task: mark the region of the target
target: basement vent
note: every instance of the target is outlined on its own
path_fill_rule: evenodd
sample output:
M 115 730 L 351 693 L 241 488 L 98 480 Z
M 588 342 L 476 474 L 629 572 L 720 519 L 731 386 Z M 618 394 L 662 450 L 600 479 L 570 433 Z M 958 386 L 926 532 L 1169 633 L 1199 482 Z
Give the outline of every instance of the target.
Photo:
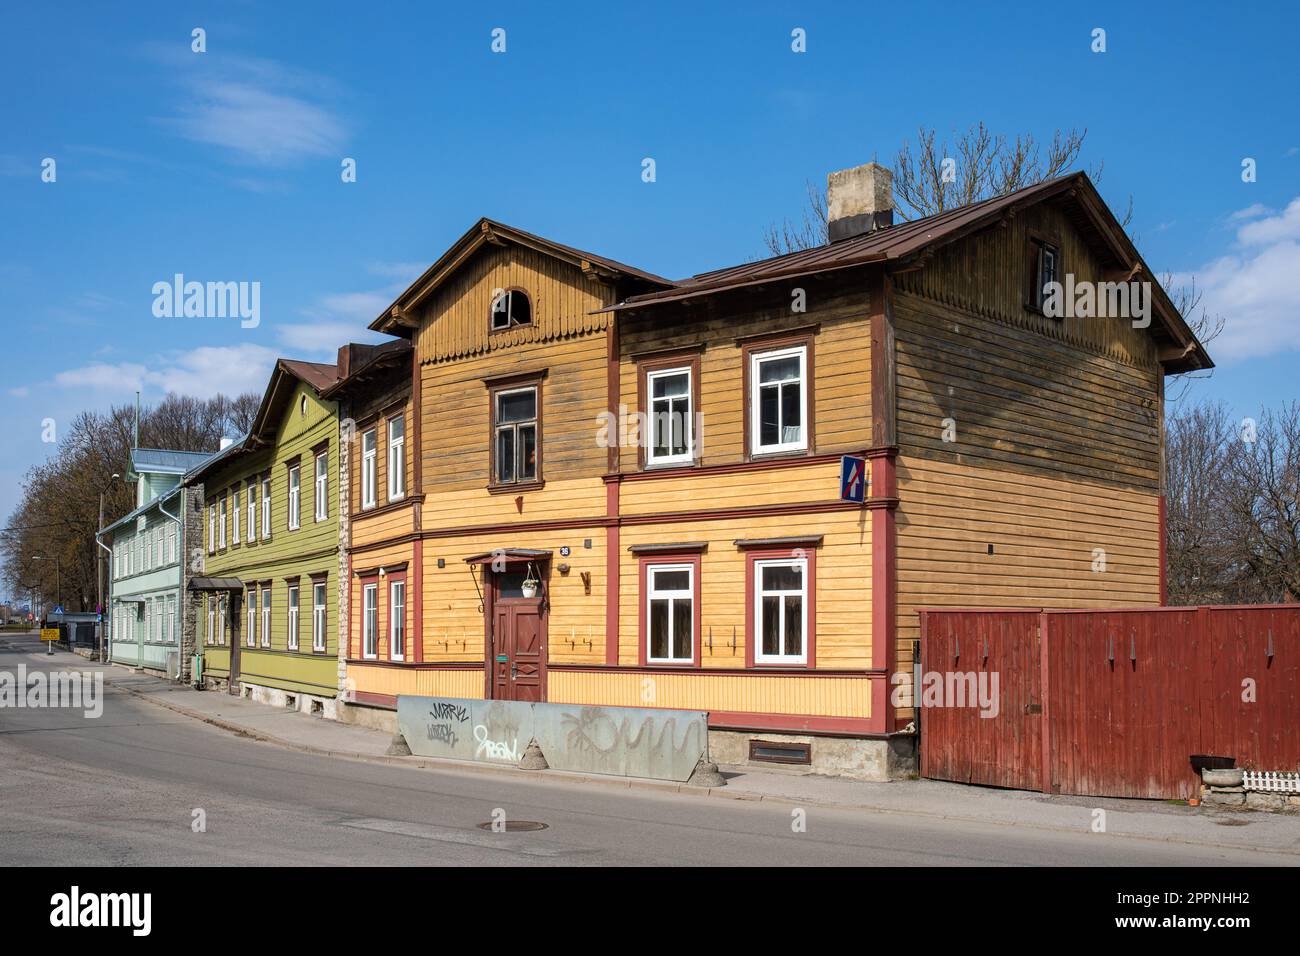
M 750 739 L 749 744 L 749 761 L 758 762 L 799 765 L 811 765 L 811 743 L 800 743 L 778 742 Z
M 317 700 L 312 700 L 310 704 L 310 713 L 314 716 L 324 716 L 324 710 L 323 701 Z
M 286 706 L 287 708 L 296 710 L 298 705 L 297 697 L 293 695 L 286 695 Z

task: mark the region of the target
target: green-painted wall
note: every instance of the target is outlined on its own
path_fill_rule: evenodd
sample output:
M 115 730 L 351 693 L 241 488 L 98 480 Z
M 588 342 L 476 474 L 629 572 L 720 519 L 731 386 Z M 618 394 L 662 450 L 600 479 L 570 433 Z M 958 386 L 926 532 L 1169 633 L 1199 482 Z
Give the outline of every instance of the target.
M 247 606 L 243 597 L 228 612 L 225 647 L 209 645 L 206 604 L 198 614 L 198 641 L 204 652 L 204 673 L 223 678 L 229 676 L 230 642 L 240 640 L 240 681 L 325 697 L 336 696 L 338 679 L 338 427 L 336 403 L 318 400 L 313 389 L 299 382 L 278 424 L 273 446 L 250 454 L 237 454 L 230 462 L 204 476 L 205 504 L 201 519 L 205 544 L 205 577 L 237 577 L 246 584 L 271 582 L 271 648 L 263 648 L 260 608 L 255 649 L 246 644 Z M 247 480 L 269 471 L 271 480 L 271 538 L 264 538 L 259 486 L 256 541 L 248 541 Z M 312 651 L 312 575 L 326 574 L 326 641 L 324 652 Z M 315 448 L 328 444 L 327 519 L 316 521 Z M 288 579 L 295 577 L 299 584 L 299 650 L 288 650 Z M 300 527 L 289 530 L 289 462 L 299 459 L 301 480 Z M 220 501 L 226 497 L 225 548 L 208 551 L 209 507 L 216 503 L 220 522 Z M 241 543 L 233 544 L 233 493 L 240 492 Z

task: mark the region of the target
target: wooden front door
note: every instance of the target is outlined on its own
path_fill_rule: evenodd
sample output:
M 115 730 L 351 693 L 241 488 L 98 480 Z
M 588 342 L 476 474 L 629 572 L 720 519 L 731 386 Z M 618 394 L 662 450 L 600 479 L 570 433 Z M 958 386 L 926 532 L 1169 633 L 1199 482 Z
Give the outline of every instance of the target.
M 489 659 L 489 692 L 493 699 L 541 702 L 546 699 L 547 614 L 541 595 L 530 599 L 511 595 L 512 574 L 493 575 L 494 581 L 491 610 L 492 638 Z

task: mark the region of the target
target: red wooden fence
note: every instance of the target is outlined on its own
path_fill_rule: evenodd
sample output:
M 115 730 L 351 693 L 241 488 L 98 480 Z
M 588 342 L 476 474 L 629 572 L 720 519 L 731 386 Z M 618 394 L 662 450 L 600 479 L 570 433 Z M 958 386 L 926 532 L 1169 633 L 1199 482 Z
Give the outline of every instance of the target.
M 1058 611 L 1035 609 L 938 609 L 921 611 L 921 773 L 933 778 L 1067 794 L 1184 799 L 1199 793 L 1199 781 L 1189 759 L 1193 754 L 1233 757 L 1237 767 L 1265 770 L 1300 770 L 1300 605 Z M 995 708 L 953 699 L 952 691 L 982 686 L 997 689 Z

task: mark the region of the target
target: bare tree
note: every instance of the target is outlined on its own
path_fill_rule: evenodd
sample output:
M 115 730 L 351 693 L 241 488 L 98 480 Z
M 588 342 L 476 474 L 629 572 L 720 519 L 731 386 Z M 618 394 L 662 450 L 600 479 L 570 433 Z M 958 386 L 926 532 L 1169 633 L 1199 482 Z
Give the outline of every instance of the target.
M 1223 464 L 1234 434 L 1226 406 L 1219 403 L 1181 407 L 1166 423 L 1166 507 L 1167 597 L 1170 604 L 1181 605 L 1220 603 L 1228 599 L 1231 561 L 1225 543 L 1223 523 L 1216 511 L 1222 495 Z
M 1226 460 L 1223 505 L 1227 544 L 1235 558 L 1247 569 L 1270 600 L 1294 600 L 1300 597 L 1300 410 L 1300 403 L 1293 402 L 1277 411 L 1265 410 L 1257 423 L 1244 422 L 1237 440 L 1230 445 Z
M 1079 160 L 1087 130 L 1056 131 L 1045 151 L 1030 133 L 1018 135 L 1013 139 L 991 132 L 982 122 L 939 144 L 936 129 L 919 128 L 915 143 L 905 143 L 899 151 L 892 168 L 897 215 L 905 219 L 927 216 L 1001 195 L 1068 172 Z M 824 244 L 827 240 L 827 216 L 825 196 L 812 182 L 806 183 L 807 203 L 799 222 L 770 223 L 763 239 L 771 255 L 779 255 Z M 1101 165 L 1090 170 L 1095 180 L 1100 178 Z
M 111 480 L 114 473 L 126 479 L 135 427 L 135 407 L 123 404 L 103 412 L 84 411 L 71 422 L 54 457 L 29 471 L 22 499 L 0 534 L 0 555 L 5 579 L 12 585 L 32 584 L 50 601 L 60 595 L 69 609 L 86 610 L 93 607 L 96 594 L 96 549 L 93 537 L 98 528 L 99 494 L 105 493 L 105 520 L 109 524 L 135 508 L 134 489 L 123 480 Z M 155 406 L 140 410 L 139 445 L 189 451 L 216 451 L 221 437 L 245 434 L 261 398 L 251 392 L 233 400 L 221 395 L 205 400 L 169 394 Z

